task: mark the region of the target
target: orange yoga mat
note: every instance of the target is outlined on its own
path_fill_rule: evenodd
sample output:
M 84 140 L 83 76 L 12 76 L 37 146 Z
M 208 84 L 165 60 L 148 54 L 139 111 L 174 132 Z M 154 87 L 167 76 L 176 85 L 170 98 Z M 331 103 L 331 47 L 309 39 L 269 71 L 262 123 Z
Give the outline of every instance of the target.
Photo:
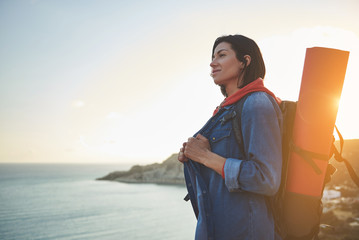
M 294 125 L 293 136 L 293 140 L 294 144 L 305 150 L 329 156 L 333 138 L 333 132 L 337 114 L 339 101 L 341 94 L 344 81 L 347 64 L 350 52 L 327 48 L 315 47 L 307 49 L 304 66 Z M 328 160 L 313 159 L 315 163 L 319 168 L 322 173 L 317 173 L 303 158 L 296 153 L 292 151 L 289 161 L 288 166 L 287 191 L 312 196 L 321 196 Z

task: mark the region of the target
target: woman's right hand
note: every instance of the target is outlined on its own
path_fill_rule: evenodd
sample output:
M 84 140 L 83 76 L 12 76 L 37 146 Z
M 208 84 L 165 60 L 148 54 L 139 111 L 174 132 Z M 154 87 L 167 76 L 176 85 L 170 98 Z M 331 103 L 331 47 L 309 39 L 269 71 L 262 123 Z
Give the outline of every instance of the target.
M 187 143 L 185 143 L 187 142 L 183 143 L 183 147 L 181 148 L 179 153 L 178 156 L 178 161 L 182 162 L 183 163 L 188 161 L 188 159 L 184 154 L 185 148 Z

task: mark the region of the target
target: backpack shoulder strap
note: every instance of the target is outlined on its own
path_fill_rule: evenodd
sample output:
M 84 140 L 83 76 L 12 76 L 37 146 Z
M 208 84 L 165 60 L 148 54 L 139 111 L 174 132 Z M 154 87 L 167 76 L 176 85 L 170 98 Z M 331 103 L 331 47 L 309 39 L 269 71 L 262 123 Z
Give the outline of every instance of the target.
M 241 117 L 242 113 L 244 104 L 246 100 L 252 93 L 257 93 L 255 92 L 251 92 L 246 95 L 241 99 L 237 102 L 236 102 L 234 106 L 235 116 L 234 121 L 232 121 L 232 125 L 234 132 L 236 140 L 240 149 L 242 153 L 244 153 L 243 136 L 242 138 Z M 268 99 L 270 100 L 273 105 L 276 104 L 275 100 L 267 95 Z
M 237 143 L 242 153 L 244 153 L 244 148 L 242 135 L 241 120 L 241 116 L 244 104 L 246 100 L 250 94 L 248 94 L 245 96 L 237 102 L 236 102 L 234 106 L 235 116 L 233 121 L 232 122 L 232 126 Z

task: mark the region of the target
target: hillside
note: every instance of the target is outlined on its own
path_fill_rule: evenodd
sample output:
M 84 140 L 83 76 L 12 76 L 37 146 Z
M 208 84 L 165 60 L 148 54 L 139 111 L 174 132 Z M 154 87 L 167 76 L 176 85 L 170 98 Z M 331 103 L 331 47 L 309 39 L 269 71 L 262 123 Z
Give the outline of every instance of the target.
M 184 165 L 177 160 L 177 154 L 174 154 L 160 164 L 156 163 L 144 166 L 138 165 L 133 166 L 129 171 L 118 171 L 112 172 L 105 176 L 95 180 L 103 180 L 116 181 L 130 183 L 146 183 L 169 184 L 180 184 L 184 185 L 183 166 Z

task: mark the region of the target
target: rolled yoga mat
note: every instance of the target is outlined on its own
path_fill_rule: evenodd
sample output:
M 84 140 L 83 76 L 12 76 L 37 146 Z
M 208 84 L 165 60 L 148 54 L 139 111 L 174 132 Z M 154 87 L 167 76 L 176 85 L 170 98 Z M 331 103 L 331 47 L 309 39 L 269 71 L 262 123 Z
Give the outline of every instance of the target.
M 325 176 L 331 150 L 333 139 L 333 133 L 338 109 L 338 105 L 342 90 L 349 54 L 349 52 L 327 48 L 316 47 L 307 49 L 303 71 L 302 80 L 293 129 L 293 139 L 294 145 L 301 149 L 319 154 L 324 159 L 316 158 L 308 159 L 295 151 L 291 151 L 288 165 L 287 178 L 284 205 L 284 216 L 286 224 L 287 239 L 295 239 L 306 236 L 308 237 L 302 239 L 311 239 L 319 232 L 319 228 L 321 212 L 320 201 L 323 190 Z
M 295 145 L 302 149 L 326 156 L 329 156 L 333 139 L 333 132 L 338 110 L 339 101 L 343 86 L 347 64 L 350 52 L 333 49 L 319 47 L 307 48 L 304 66 L 293 131 L 293 141 Z M 292 152 L 288 164 L 288 175 L 286 188 L 289 192 L 302 194 L 317 197 L 321 197 L 325 175 L 329 158 L 324 159 L 312 158 L 317 168 L 312 166 L 299 155 L 295 152 Z

